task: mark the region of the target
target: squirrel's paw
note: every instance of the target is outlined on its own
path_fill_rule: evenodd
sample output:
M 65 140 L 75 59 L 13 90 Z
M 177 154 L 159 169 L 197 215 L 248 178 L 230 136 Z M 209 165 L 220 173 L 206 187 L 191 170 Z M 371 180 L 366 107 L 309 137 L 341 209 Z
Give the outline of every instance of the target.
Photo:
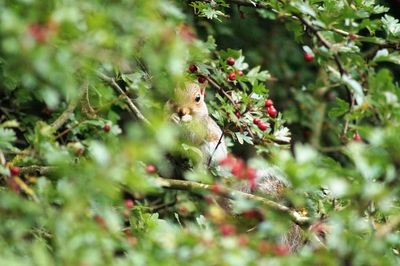
M 178 124 L 180 123 L 180 119 L 178 115 L 179 114 L 173 113 L 170 117 L 170 121 L 172 121 L 174 123 Z

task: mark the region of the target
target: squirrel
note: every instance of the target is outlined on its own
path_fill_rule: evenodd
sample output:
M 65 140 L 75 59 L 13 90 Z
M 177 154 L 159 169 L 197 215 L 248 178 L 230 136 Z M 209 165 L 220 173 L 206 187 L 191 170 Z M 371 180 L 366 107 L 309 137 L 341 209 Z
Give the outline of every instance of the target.
M 194 145 L 200 148 L 203 154 L 203 158 L 202 162 L 205 166 L 216 165 L 220 161 L 228 156 L 228 153 L 224 138 L 223 132 L 216 122 L 210 117 L 207 106 L 205 102 L 205 89 L 207 85 L 207 81 L 203 83 L 187 82 L 183 87 L 175 90 L 175 102 L 168 102 L 168 106 L 173 112 L 170 118 L 173 122 L 180 124 L 186 128 L 185 137 Z M 283 192 L 288 186 L 287 182 L 279 169 L 273 166 L 266 166 L 265 168 L 257 170 L 256 175 L 255 187 L 251 188 L 248 184 L 242 184 L 237 189 L 243 192 L 264 195 L 277 200 L 281 199 Z M 290 252 L 293 252 L 303 245 L 305 239 L 301 228 L 297 225 L 293 224 L 287 233 L 281 236 L 280 242 L 288 248 Z M 227 207 L 222 206 L 225 210 Z

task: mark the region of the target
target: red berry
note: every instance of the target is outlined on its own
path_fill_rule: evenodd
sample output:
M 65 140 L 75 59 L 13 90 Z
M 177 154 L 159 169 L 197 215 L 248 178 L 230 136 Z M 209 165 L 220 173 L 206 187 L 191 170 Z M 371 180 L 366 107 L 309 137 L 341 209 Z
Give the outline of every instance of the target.
M 239 76 L 243 76 L 244 75 L 242 70 L 237 70 L 236 72 Z
M 157 170 L 155 166 L 151 164 L 147 165 L 145 170 L 146 170 L 147 173 L 151 174 L 156 172 Z
M 361 141 L 362 141 L 362 137 L 357 133 L 356 132 L 353 136 L 353 140 L 358 142 Z
M 241 246 L 245 246 L 247 245 L 249 241 L 249 237 L 247 235 L 243 234 L 242 234 L 238 236 L 237 240 L 239 245 Z
M 191 64 L 188 69 L 190 73 L 192 73 L 197 72 L 198 69 L 196 65 L 192 64 Z
M 233 66 L 235 63 L 235 59 L 232 57 L 228 57 L 226 60 L 227 64 L 231 66 Z
M 20 173 L 20 168 L 16 166 L 11 166 L 9 169 L 12 176 L 18 176 Z
M 30 35 L 34 38 L 36 42 L 41 43 L 47 42 L 46 41 L 48 37 L 48 30 L 45 26 L 35 23 L 33 23 L 28 25 L 28 31 Z
M 219 228 L 220 231 L 223 236 L 230 236 L 235 234 L 236 230 L 236 229 L 233 225 L 229 224 L 221 224 Z
M 280 245 L 274 245 L 272 248 L 272 252 L 277 256 L 285 256 L 289 254 L 290 253 L 290 249 L 288 245 L 284 245 L 282 244 Z
M 236 73 L 234 72 L 232 72 L 228 74 L 227 77 L 228 79 L 232 81 L 236 80 Z
M 103 131 L 105 132 L 109 132 L 111 130 L 111 126 L 109 124 L 105 124 L 103 127 Z
M 258 250 L 260 253 L 264 253 L 269 252 L 271 248 L 271 244 L 264 240 L 261 240 L 258 245 Z
M 268 126 L 267 124 L 261 121 L 257 124 L 259 129 L 263 131 L 267 130 Z
M 180 206 L 178 209 L 179 213 L 182 215 L 187 215 L 189 212 L 188 208 L 185 206 Z
M 243 178 L 244 177 L 245 165 L 244 161 L 240 159 L 237 159 L 235 163 L 232 165 L 231 172 L 233 175 L 239 178 Z
M 199 76 L 198 77 L 198 82 L 202 84 L 206 82 L 206 80 L 207 80 L 205 76 L 201 75 Z
M 256 174 L 257 172 L 255 168 L 249 167 L 248 167 L 246 171 L 246 173 L 247 179 L 252 180 L 256 178 Z
M 310 62 L 312 62 L 314 59 L 314 55 L 311 53 L 304 53 L 304 57 L 305 61 Z
M 228 155 L 218 163 L 222 166 L 227 165 L 231 165 L 235 162 L 235 158 L 231 155 L 230 154 Z
M 356 34 L 352 33 L 351 32 L 348 36 L 351 41 L 355 41 L 358 37 Z
M 236 111 L 235 114 L 236 117 L 239 118 L 241 117 L 241 115 L 239 111 Z
M 268 107 L 266 108 L 273 106 L 273 101 L 271 99 L 267 99 L 266 101 L 265 99 L 265 107 Z
M 271 106 L 267 108 L 267 113 L 268 111 L 269 116 L 273 117 L 273 118 L 277 116 L 278 111 L 276 110 L 274 106 Z
M 221 186 L 218 184 L 214 184 L 211 186 L 211 190 L 212 192 L 217 194 L 221 192 Z
M 124 204 L 127 209 L 132 209 L 134 206 L 134 201 L 131 199 L 125 199 Z
M 261 122 L 260 118 L 255 117 L 253 120 L 253 122 L 256 126 L 257 125 Z
M 250 209 L 242 212 L 243 217 L 245 217 L 247 219 L 253 219 L 262 220 L 263 216 L 262 213 L 261 213 L 256 209 Z

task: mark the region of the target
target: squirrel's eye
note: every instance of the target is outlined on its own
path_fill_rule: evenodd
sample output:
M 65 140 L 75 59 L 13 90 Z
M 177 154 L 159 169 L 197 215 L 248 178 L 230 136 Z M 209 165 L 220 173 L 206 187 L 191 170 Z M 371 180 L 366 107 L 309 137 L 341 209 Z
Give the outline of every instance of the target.
M 195 97 L 195 101 L 198 102 L 200 101 L 201 97 L 199 94 Z

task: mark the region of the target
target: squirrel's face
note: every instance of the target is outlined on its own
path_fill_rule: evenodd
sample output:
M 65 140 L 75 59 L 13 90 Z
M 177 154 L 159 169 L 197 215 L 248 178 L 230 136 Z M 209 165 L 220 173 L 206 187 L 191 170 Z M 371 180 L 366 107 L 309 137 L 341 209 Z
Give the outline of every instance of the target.
M 193 119 L 199 118 L 201 117 L 208 116 L 208 112 L 207 107 L 204 101 L 204 96 L 205 88 L 206 84 L 187 83 L 183 89 L 177 89 L 175 93 L 175 102 L 174 106 L 175 112 L 178 116 L 181 122 L 189 122 Z

